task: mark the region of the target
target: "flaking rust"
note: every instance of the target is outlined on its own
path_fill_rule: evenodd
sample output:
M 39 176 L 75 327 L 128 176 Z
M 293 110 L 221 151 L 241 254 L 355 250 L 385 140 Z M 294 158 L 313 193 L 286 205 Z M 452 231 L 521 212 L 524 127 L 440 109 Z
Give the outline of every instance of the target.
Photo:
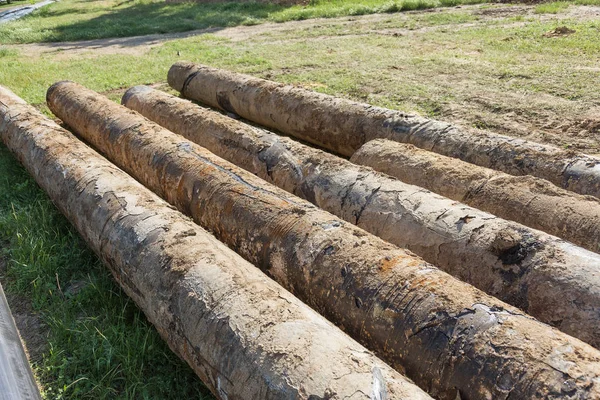
M 349 157 L 364 144 L 373 139 L 384 138 L 410 144 L 448 156 L 457 158 L 478 165 L 503 171 L 513 175 L 532 175 L 549 181 L 561 187 L 586 195 L 600 196 L 600 158 L 580 153 L 573 153 L 556 147 L 486 132 L 474 132 L 446 123 L 396 111 L 372 106 L 250 76 L 182 61 L 174 64 L 168 72 L 168 81 L 171 87 L 181 92 L 183 96 L 226 111 L 297 138 L 313 143 L 335 153 Z
M 431 399 L 426 393 L 388 366 L 201 228 L 115 166 L 7 90 L 0 86 L 0 137 L 97 254 L 101 257 L 123 289 L 145 313 L 174 352 L 188 363 L 217 397 L 226 400 L 271 399 Z
M 123 103 L 158 123 L 289 192 L 305 199 L 325 210 L 378 236 L 401 247 L 409 249 L 433 264 L 488 293 L 524 310 L 537 318 L 596 346 L 600 346 L 600 331 L 598 327 L 600 315 L 600 256 L 552 236 L 500 218 L 382 174 L 327 153 L 226 117 L 214 111 L 202 109 L 185 100 L 145 87 L 131 88 L 124 96 Z
M 248 260 L 263 269 L 303 300 L 414 380 L 436 398 L 455 400 L 459 396 L 466 398 L 595 398 L 599 396 L 600 351 L 542 323 L 456 279 L 409 253 L 373 236 L 223 160 L 204 149 L 91 91 L 71 82 L 60 82 L 49 89 L 48 102 L 52 111 L 114 162 L 182 210 L 187 210 L 199 224 L 210 230 Z M 393 260 L 395 265 L 382 272 L 380 266 Z M 500 375 L 503 383 L 498 385 Z

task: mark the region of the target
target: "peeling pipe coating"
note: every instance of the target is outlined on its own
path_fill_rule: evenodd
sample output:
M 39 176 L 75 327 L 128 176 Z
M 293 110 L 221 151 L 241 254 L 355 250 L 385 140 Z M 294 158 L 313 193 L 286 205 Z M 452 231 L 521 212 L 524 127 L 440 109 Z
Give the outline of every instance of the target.
M 431 263 L 486 292 L 520 308 L 542 321 L 550 324 L 595 346 L 600 346 L 600 256 L 546 234 L 477 210 L 361 166 L 279 136 L 196 106 L 187 101 L 147 87 L 135 87 L 125 93 L 123 103 L 154 121 L 266 180 L 390 242 L 413 251 Z
M 569 152 L 556 147 L 496 134 L 483 132 L 474 133 L 450 124 L 400 112 L 351 101 L 237 73 L 187 62 L 176 62 L 168 72 L 168 81 L 171 87 L 181 92 L 184 97 L 233 113 L 262 125 L 320 146 L 335 153 L 349 157 L 364 144 L 372 139 L 383 138 L 414 145 L 418 147 L 485 167 L 496 169 L 514 175 L 532 175 L 549 181 L 563 188 L 580 193 L 600 197 L 600 158 L 580 153 Z
M 560 188 L 545 180 L 530 176 L 520 177 L 467 163 L 463 161 L 420 149 L 412 145 L 381 139 L 365 143 L 352 157 L 351 161 L 357 164 L 364 165 L 397 178 L 406 183 L 421 186 L 434 192 L 506 219 L 512 220 L 562 238 L 596 253 L 600 253 L 600 199 L 590 196 L 583 196 Z
M 143 311 L 172 349 L 190 365 L 217 397 L 226 400 L 271 399 L 431 399 L 423 391 L 392 369 L 208 233 L 60 127 L 7 90 L 0 87 L 0 137 L 109 268 L 117 281 Z
M 196 221 L 314 308 L 410 377 L 433 396 L 441 399 L 520 398 L 536 399 L 593 398 L 600 396 L 600 351 L 536 320 L 437 269 L 409 252 L 400 249 L 284 191 L 225 161 L 196 145 L 100 95 L 71 82 L 60 82 L 49 89 L 47 98 L 51 110 L 83 137 L 132 175 L 180 209 L 193 216 Z

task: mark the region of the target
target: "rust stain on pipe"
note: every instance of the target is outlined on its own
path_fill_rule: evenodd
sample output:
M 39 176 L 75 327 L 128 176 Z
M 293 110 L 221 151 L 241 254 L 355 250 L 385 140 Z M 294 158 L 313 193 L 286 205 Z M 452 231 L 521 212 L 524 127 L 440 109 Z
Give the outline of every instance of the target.
M 600 200 L 596 197 L 579 195 L 557 187 L 549 182 L 532 176 L 518 177 L 420 149 L 414 146 L 383 139 L 378 139 L 365 144 L 352 156 L 351 161 L 357 164 L 364 165 L 397 178 L 409 184 L 417 185 L 442 195 L 496 215 L 557 236 L 595 252 L 600 253 Z
M 171 87 L 181 92 L 183 96 L 238 115 L 262 125 L 315 144 L 338 154 L 350 156 L 364 144 L 373 139 L 384 138 L 410 144 L 448 156 L 458 158 L 474 164 L 503 171 L 513 175 L 532 175 L 549 181 L 563 188 L 586 195 L 600 196 L 600 158 L 580 153 L 569 152 L 556 147 L 501 135 L 483 132 L 474 133 L 450 124 L 413 115 L 334 97 L 283 84 L 187 62 L 176 62 L 168 72 L 168 81 Z
M 431 399 L 428 395 L 388 366 L 201 228 L 115 166 L 7 90 L 0 86 L 0 137 L 97 254 L 101 257 L 123 289 L 145 313 L 171 348 L 191 366 L 218 398 L 226 400 L 269 399 Z
M 74 83 L 61 82 L 48 89 L 49 107 L 70 126 L 124 169 L 164 196 L 180 209 L 188 210 L 196 221 L 210 230 L 247 259 L 262 268 L 283 285 L 413 379 L 437 398 L 454 400 L 459 395 L 465 398 L 558 398 L 566 395 L 583 398 L 599 396 L 600 351 L 544 324 L 452 277 L 413 255 L 365 232 L 304 201 L 268 184 L 247 172 L 105 98 Z M 394 262 L 385 272 L 380 270 L 387 262 Z
M 520 308 L 539 319 L 596 346 L 600 346 L 600 332 L 597 328 L 600 316 L 600 256 L 546 234 L 497 217 L 398 180 L 291 140 L 228 118 L 214 111 L 202 109 L 185 100 L 145 87 L 137 87 L 129 90 L 122 99 L 124 104 L 158 123 L 270 182 L 352 223 L 388 241 L 411 250 L 433 264 L 488 293 Z

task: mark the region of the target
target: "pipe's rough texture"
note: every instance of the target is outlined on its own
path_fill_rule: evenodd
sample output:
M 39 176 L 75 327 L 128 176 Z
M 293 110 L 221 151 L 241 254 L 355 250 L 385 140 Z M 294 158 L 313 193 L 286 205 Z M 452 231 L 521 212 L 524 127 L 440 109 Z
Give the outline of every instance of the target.
M 269 273 L 280 283 L 398 368 L 404 367 L 407 374 L 435 397 L 455 400 L 458 392 L 462 398 L 589 398 L 600 395 L 600 351 L 534 319 L 435 268 L 412 254 L 371 235 L 223 160 L 201 147 L 147 120 L 138 114 L 76 84 L 65 82 L 50 87 L 48 94 L 49 107 L 71 127 L 131 174 L 206 227 L 246 258 Z
M 600 347 L 600 331 L 597 326 L 600 315 L 600 256 L 543 233 L 463 205 L 334 156 L 226 117 L 216 112 L 198 107 L 185 100 L 145 87 L 137 87 L 129 90 L 123 97 L 123 103 L 158 123 L 270 182 L 344 219 L 401 247 L 406 247 L 455 276 L 526 311 L 537 318 L 596 346 Z
M 558 187 L 547 181 L 530 176 L 518 177 L 417 148 L 413 145 L 396 142 L 384 139 L 378 139 L 366 143 L 352 156 L 351 161 L 390 175 L 410 184 L 417 185 L 442 195 L 496 215 L 557 236 L 590 250 L 600 253 L 600 199 L 590 196 L 579 195 Z
M 320 146 L 338 154 L 350 156 L 365 143 L 376 138 L 384 138 L 415 145 L 421 148 L 466 161 L 478 165 L 503 171 L 513 175 L 533 175 L 575 192 L 600 197 L 600 158 L 578 153 L 569 152 L 555 147 L 506 136 L 482 132 L 475 134 L 446 123 L 338 98 L 270 81 L 187 62 L 178 62 L 172 66 L 168 74 L 168 81 L 171 87 L 181 92 L 183 96 L 232 113 L 265 126 Z
M 126 293 L 132 297 L 174 351 L 190 364 L 216 396 L 222 399 L 430 399 L 427 394 L 392 369 L 208 233 L 67 132 L 4 89 L 0 88 L 0 137 L 109 268 Z

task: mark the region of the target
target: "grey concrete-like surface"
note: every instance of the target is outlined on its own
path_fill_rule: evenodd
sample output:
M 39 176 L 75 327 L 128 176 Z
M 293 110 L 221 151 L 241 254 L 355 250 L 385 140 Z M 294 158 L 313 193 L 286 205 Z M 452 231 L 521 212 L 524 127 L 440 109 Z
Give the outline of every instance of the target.
M 26 6 L 11 8 L 3 12 L 0 12 L 0 24 L 15 20 L 23 17 L 38 9 L 56 1 L 54 0 L 46 0 L 39 3 L 26 5 Z
M 0 400 L 34 400 L 41 399 L 41 397 L 24 350 L 12 315 L 1 285 L 0 286 Z

